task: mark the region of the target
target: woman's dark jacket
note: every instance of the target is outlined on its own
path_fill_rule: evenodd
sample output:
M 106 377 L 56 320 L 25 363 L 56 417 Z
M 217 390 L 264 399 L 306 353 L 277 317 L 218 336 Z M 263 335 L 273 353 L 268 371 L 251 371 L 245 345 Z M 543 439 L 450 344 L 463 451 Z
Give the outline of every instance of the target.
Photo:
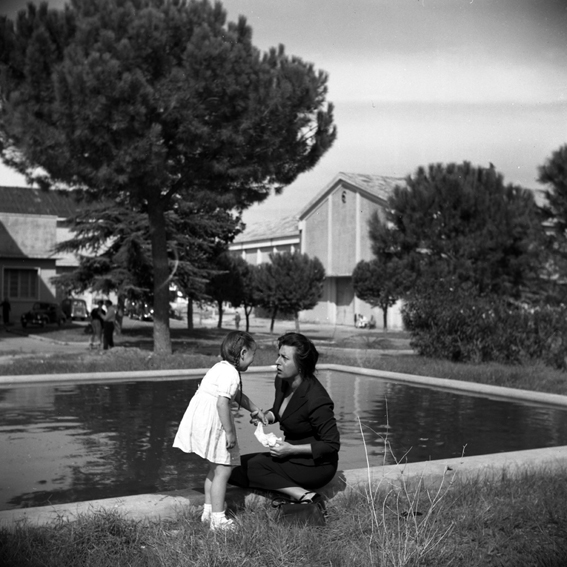
M 316 377 L 312 377 L 303 381 L 292 396 L 282 416 L 278 413 L 286 394 L 284 390 L 286 382 L 279 378 L 275 379 L 275 398 L 274 405 L 271 409 L 285 436 L 285 441 L 293 445 L 310 444 L 312 449 L 312 455 L 293 455 L 283 460 L 308 466 L 326 463 L 337 464 L 340 445 L 340 436 L 334 414 L 334 404 L 325 389 Z

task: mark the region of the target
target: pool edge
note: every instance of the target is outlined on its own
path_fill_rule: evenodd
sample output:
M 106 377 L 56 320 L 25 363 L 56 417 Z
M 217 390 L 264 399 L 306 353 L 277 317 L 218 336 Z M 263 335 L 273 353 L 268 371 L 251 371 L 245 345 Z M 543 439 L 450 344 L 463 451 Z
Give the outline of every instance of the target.
M 567 474 L 567 446 L 468 457 L 464 457 L 339 471 L 334 480 L 320 491 L 330 500 L 338 495 L 350 490 L 359 490 L 370 483 L 375 486 L 385 483 L 394 488 L 409 482 L 421 481 L 426 487 L 448 486 L 456 481 L 464 481 L 476 478 L 498 480 L 505 476 L 509 478 L 531 472 L 542 472 L 556 474 Z M 186 507 L 200 507 L 204 501 L 204 495 L 194 489 L 172 493 L 156 493 L 31 508 L 0 511 L 0 529 L 15 530 L 20 523 L 31 526 L 45 526 L 58 521 L 73 521 L 82 515 L 104 510 L 115 511 L 132 520 L 175 520 Z M 244 501 L 249 492 L 232 486 L 227 493 L 227 501 Z

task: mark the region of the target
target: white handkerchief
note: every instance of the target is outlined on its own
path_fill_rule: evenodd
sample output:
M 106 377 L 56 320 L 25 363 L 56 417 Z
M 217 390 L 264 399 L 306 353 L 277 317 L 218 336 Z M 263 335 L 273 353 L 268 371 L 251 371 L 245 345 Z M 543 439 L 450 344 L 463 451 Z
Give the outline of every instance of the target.
M 281 441 L 281 438 L 276 437 L 276 435 L 271 432 L 266 434 L 263 429 L 263 425 L 260 421 L 257 426 L 256 430 L 254 434 L 260 443 L 265 447 L 271 447 L 275 446 L 278 441 Z

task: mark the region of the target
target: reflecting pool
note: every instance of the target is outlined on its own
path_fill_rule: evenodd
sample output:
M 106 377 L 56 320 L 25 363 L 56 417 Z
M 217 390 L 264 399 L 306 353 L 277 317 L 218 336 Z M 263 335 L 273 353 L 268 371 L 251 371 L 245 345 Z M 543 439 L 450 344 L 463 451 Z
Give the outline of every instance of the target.
M 175 380 L 166 379 L 161 381 L 30 384 L 0 388 L 0 509 L 10 509 L 182 489 L 202 486 L 207 466 L 200 458 L 171 447 L 179 421 L 198 385 L 199 379 Z M 341 436 L 340 469 L 348 469 L 379 465 L 522 450 L 567 445 L 567 410 L 458 394 L 393 382 L 384 379 L 325 370 L 318 375 L 333 399 Z M 270 408 L 273 394 L 272 374 L 243 374 L 244 391 L 261 407 Z M 254 437 L 247 412 L 240 411 L 237 421 L 239 442 L 242 453 L 264 450 Z M 279 434 L 277 425 L 266 429 Z

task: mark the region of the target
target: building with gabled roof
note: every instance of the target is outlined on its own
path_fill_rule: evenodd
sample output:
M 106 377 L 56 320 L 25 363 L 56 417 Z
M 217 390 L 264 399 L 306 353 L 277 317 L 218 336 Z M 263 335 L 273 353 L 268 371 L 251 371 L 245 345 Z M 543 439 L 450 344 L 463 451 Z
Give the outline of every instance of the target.
M 293 252 L 300 249 L 300 236 L 297 216 L 290 216 L 273 221 L 267 221 L 251 224 L 239 235 L 235 239 L 229 247 L 230 251 L 239 255 L 249 263 L 257 265 L 269 261 L 269 253 Z
M 352 325 L 356 314 L 364 315 L 369 320 L 373 315 L 379 327 L 383 322 L 381 309 L 374 308 L 355 297 L 352 281 L 352 272 L 359 261 L 372 259 L 371 245 L 368 233 L 368 221 L 376 210 L 383 219 L 387 200 L 396 185 L 405 185 L 405 178 L 341 172 L 294 216 L 272 222 L 268 221 L 250 225 L 230 246 L 231 252 L 239 254 L 250 263 L 257 264 L 268 262 L 270 253 L 299 250 L 311 257 L 317 257 L 322 263 L 326 272 L 323 296 L 315 309 L 300 313 L 300 318 L 305 321 Z M 399 310 L 394 307 L 388 311 L 388 328 L 402 328 Z
M 317 256 L 327 271 L 323 297 L 319 304 L 312 310 L 303 314 L 304 318 L 336 324 L 354 324 L 355 314 L 363 314 L 368 320 L 372 315 L 379 326 L 382 320 L 381 310 L 372 308 L 355 296 L 352 281 L 352 274 L 357 263 L 362 260 L 370 261 L 373 257 L 368 232 L 368 222 L 375 211 L 383 220 L 388 198 L 395 186 L 405 184 L 404 178 L 387 176 L 341 172 L 312 199 L 299 213 L 299 227 L 301 235 L 301 251 L 312 257 Z M 402 325 L 398 309 L 392 308 L 389 312 L 389 327 L 399 329 Z
M 63 298 L 51 281 L 53 277 L 74 269 L 78 266 L 78 259 L 72 254 L 54 254 L 55 244 L 71 238 L 67 220 L 77 212 L 79 206 L 70 192 L 54 190 L 47 191 L 25 187 L 0 187 L 0 297 L 10 299 L 12 320 L 17 320 L 21 314 L 29 310 L 35 301 L 60 302 Z

